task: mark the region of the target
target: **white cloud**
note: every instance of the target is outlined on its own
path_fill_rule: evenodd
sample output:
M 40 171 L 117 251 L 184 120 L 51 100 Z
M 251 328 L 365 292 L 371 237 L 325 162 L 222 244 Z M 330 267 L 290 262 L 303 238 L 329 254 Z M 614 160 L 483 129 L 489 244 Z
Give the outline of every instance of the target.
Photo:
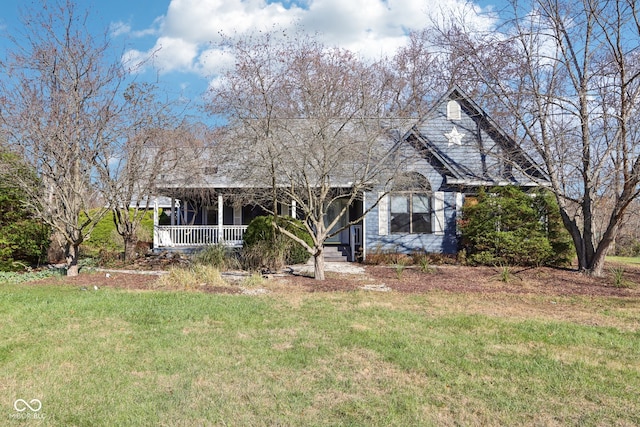
M 114 37 L 117 37 L 121 35 L 127 34 L 131 32 L 131 26 L 128 24 L 121 21 L 119 21 L 111 24 L 109 30 L 110 34 Z
M 242 35 L 255 30 L 267 30 L 274 27 L 295 31 L 298 25 L 308 32 L 318 33 L 327 44 L 341 46 L 357 52 L 366 57 L 377 57 L 383 54 L 392 54 L 399 47 L 407 43 L 407 32 L 427 27 L 433 19 L 441 21 L 452 16 L 465 16 L 468 24 L 485 30 L 494 24 L 490 17 L 479 17 L 473 12 L 480 8 L 469 4 L 467 0 L 354 0 L 275 0 L 268 3 L 264 0 L 172 0 L 164 17 L 153 24 L 159 35 L 154 47 L 146 52 L 132 50 L 127 52 L 126 59 L 139 61 L 145 58 L 154 58 L 144 64 L 154 66 L 162 72 L 179 71 L 194 73 L 211 77 L 222 67 L 229 64 L 232 58 L 216 48 L 222 34 L 233 37 Z

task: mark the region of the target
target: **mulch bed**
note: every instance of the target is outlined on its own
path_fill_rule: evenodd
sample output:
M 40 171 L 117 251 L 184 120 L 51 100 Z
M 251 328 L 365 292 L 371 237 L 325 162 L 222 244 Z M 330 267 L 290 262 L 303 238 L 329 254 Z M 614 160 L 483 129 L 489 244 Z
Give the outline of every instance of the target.
M 485 293 L 534 294 L 568 296 L 595 296 L 640 297 L 640 267 L 625 266 L 624 279 L 633 285 L 629 287 L 615 287 L 610 273 L 601 279 L 581 274 L 574 270 L 543 267 L 535 268 L 512 268 L 509 281 L 505 282 L 501 280 L 501 272 L 500 268 L 439 265 L 431 272 L 423 272 L 415 266 L 410 266 L 399 272 L 392 266 L 365 266 L 365 274 L 349 275 L 327 272 L 325 281 L 316 281 L 310 277 L 291 275 L 282 275 L 268 279 L 264 287 L 269 287 L 269 281 L 283 283 L 274 292 L 325 292 L 352 291 L 360 289 L 366 285 L 387 288 L 400 293 L 422 293 L 434 291 L 443 291 L 461 293 Z M 82 273 L 76 277 L 50 278 L 31 283 L 41 285 L 65 283 L 88 289 L 110 287 L 121 289 L 141 290 L 158 289 L 154 284 L 158 275 L 109 272 Z M 212 293 L 242 293 L 239 285 L 231 286 L 204 286 L 190 290 Z

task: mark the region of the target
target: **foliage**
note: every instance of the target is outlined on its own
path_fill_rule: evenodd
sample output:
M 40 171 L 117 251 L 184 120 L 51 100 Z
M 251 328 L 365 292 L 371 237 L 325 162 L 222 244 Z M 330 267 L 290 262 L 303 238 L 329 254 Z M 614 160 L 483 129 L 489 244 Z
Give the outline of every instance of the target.
M 265 266 L 278 269 L 281 265 L 304 263 L 309 259 L 310 253 L 299 243 L 279 232 L 273 225 L 274 217 L 269 215 L 255 217 L 248 226 L 244 238 L 244 258 L 249 266 L 258 267 Z M 313 241 L 302 221 L 289 217 L 277 216 L 276 220 L 278 225 L 303 240 L 309 245 L 313 247 Z
M 176 289 L 189 290 L 200 289 L 206 286 L 226 286 L 226 282 L 222 279 L 219 269 L 213 266 L 201 264 L 194 264 L 187 268 L 181 267 L 173 268 L 169 270 L 168 274 L 162 275 L 156 282 L 155 286 L 159 289 Z
M 46 255 L 47 248 L 49 244 L 50 229 L 34 218 L 31 211 L 27 209 L 24 203 L 24 195 L 13 183 L 14 176 L 1 172 L 0 177 L 0 270 L 6 271 L 23 269 L 27 266 L 38 265 Z M 15 165 L 11 169 L 16 173 L 23 175 L 23 179 L 32 181 L 33 185 L 37 187 L 37 180 L 33 173 L 27 168 L 12 154 L 0 150 L 0 165 L 6 170 L 5 165 L 10 164 Z
M 396 278 L 399 280 L 401 280 L 405 269 L 406 267 L 406 265 L 403 261 L 399 262 L 394 266 L 396 274 Z
M 117 233 L 114 222 L 113 214 L 108 214 L 101 218 L 97 223 L 90 235 L 88 239 L 83 242 L 82 247 L 82 252 L 83 256 L 97 257 L 101 252 L 118 253 L 122 252 L 123 248 L 123 241 L 121 236 Z M 152 240 L 153 228 L 153 213 L 150 209 L 145 214 L 137 230 L 139 241 L 148 241 Z M 81 213 L 80 221 L 85 220 L 85 216 Z M 94 214 L 90 211 L 90 215 Z
M 16 284 L 35 281 L 38 280 L 61 275 L 62 272 L 60 270 L 50 269 L 43 269 L 45 270 L 32 271 L 28 271 L 23 273 L 13 272 L 0 271 L 0 284 Z
M 221 270 L 236 269 L 241 267 L 237 252 L 234 248 L 230 248 L 220 244 L 216 245 L 210 245 L 200 250 L 194 254 L 193 259 L 194 263 L 213 267 Z
M 470 262 L 478 264 L 495 265 L 522 265 L 526 266 L 545 265 L 558 265 L 567 263 L 571 253 L 571 246 L 568 234 L 562 227 L 557 209 L 551 197 L 542 190 L 530 195 L 513 186 L 494 188 L 488 191 L 481 189 L 477 197 L 477 203 L 469 203 L 464 206 L 460 228 L 462 236 L 461 242 Z
M 625 257 L 636 257 L 640 256 L 640 240 L 632 236 L 619 236 L 616 241 L 615 250 L 615 255 Z
M 424 272 L 429 272 L 431 266 L 435 265 L 456 264 L 455 256 L 450 254 L 434 253 L 427 253 L 423 251 L 417 251 L 411 254 L 402 253 L 397 249 L 383 249 L 379 245 L 368 252 L 365 263 L 373 265 L 395 265 L 401 263 L 405 265 L 418 265 L 422 269 L 423 264 L 425 268 Z
M 620 288 L 631 288 L 635 287 L 635 284 L 624 277 L 625 269 L 623 265 L 619 265 L 610 268 L 611 273 L 613 281 L 613 286 Z

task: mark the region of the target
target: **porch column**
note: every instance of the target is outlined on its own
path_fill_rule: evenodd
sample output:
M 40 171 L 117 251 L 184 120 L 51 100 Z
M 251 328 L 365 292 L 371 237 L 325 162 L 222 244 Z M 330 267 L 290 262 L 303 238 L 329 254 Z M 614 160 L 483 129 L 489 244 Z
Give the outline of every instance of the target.
M 171 197 L 171 214 L 170 212 L 171 218 L 171 225 L 174 226 L 176 222 L 176 217 L 175 202 L 175 198 Z
M 366 202 L 366 192 L 362 191 L 362 210 L 363 208 L 362 217 L 362 238 L 361 236 L 362 242 L 362 252 L 363 262 L 366 258 L 366 217 L 365 213 L 367 209 Z
M 158 203 L 157 196 L 154 200 L 153 221 L 154 226 L 153 227 L 153 249 L 157 248 L 158 246 L 158 230 L 159 220 L 158 207 Z
M 297 204 L 295 200 L 292 200 L 291 203 L 291 217 L 295 219 L 297 219 L 297 211 L 296 213 Z
M 218 243 L 220 243 L 224 241 L 223 229 L 223 221 L 224 217 L 223 212 L 223 197 L 220 193 L 218 196 L 217 202 L 218 214 Z

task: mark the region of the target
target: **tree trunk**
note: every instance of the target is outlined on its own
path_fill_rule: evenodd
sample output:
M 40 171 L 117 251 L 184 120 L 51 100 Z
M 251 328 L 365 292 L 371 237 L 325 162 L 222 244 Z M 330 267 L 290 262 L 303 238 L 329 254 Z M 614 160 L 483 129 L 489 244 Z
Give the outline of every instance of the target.
M 135 235 L 123 235 L 124 247 L 124 262 L 129 261 L 134 259 L 136 255 L 136 250 L 137 240 Z
M 324 256 L 323 248 L 318 248 L 314 255 L 314 276 L 315 280 L 325 280 L 324 267 L 325 267 Z
M 79 252 L 78 250 L 78 246 L 73 244 L 67 243 L 66 248 L 66 275 L 70 277 L 78 276 L 79 272 L 78 259 Z

